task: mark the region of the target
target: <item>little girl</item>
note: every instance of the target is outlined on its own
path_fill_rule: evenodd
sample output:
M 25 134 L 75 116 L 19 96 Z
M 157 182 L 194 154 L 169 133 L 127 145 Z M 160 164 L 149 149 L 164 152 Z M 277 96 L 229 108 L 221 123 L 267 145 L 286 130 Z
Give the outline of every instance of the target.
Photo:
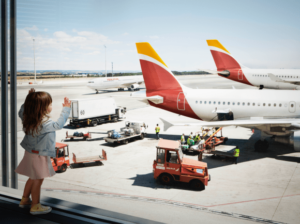
M 25 186 L 23 196 L 19 206 L 24 207 L 31 206 L 30 213 L 34 215 L 49 213 L 52 209 L 51 207 L 40 205 L 40 196 L 41 186 L 45 177 L 50 177 L 56 174 L 52 166 L 50 158 L 56 156 L 55 148 L 56 136 L 55 131 L 62 129 L 69 116 L 71 103 L 67 97 L 64 98 L 63 109 L 59 118 L 56 123 L 49 118 L 49 114 L 52 110 L 52 99 L 50 94 L 46 92 L 36 92 L 32 88 L 26 98 L 26 99 L 19 112 L 19 116 L 22 120 L 23 124 L 23 131 L 25 132 L 25 136 L 20 145 L 25 149 L 24 157 L 15 171 L 16 172 L 22 175 L 28 176 L 29 178 Z M 31 194 L 32 201 L 28 198 Z

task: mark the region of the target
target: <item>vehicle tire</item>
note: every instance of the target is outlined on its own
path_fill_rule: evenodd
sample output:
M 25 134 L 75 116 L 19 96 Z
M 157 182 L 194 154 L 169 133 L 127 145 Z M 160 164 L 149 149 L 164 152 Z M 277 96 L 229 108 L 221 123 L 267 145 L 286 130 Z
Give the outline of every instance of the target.
M 164 185 L 170 185 L 172 184 L 174 180 L 172 176 L 170 174 L 164 173 L 160 175 L 159 178 L 160 183 Z
M 144 140 L 144 136 L 143 132 L 140 136 L 141 141 L 143 138 Z
M 67 165 L 65 164 L 63 164 L 60 171 L 61 171 L 61 173 L 65 172 L 67 169 Z
M 198 191 L 204 190 L 205 188 L 204 184 L 199 180 L 197 179 L 193 179 L 195 180 L 191 180 L 189 184 L 190 184 L 191 189 Z
M 123 140 L 123 144 L 128 144 L 128 140 Z
M 73 141 L 75 139 L 72 137 L 69 139 Z
M 211 175 L 209 173 L 209 177 L 208 181 L 211 181 Z

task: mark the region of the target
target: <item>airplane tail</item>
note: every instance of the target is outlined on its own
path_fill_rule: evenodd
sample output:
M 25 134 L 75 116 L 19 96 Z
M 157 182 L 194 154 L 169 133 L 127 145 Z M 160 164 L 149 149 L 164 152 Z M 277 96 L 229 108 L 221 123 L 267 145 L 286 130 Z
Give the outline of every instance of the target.
M 207 40 L 207 43 L 210 49 L 211 53 L 213 57 L 218 71 L 220 71 L 232 69 L 238 69 L 245 68 L 245 66 L 244 66 L 237 62 L 237 61 L 223 45 L 217 40 Z
M 173 74 L 164 62 L 160 57 L 155 51 L 149 43 L 145 42 L 136 43 L 137 51 L 139 55 L 140 62 L 143 75 L 147 93 L 163 90 L 174 89 L 181 89 L 181 85 Z

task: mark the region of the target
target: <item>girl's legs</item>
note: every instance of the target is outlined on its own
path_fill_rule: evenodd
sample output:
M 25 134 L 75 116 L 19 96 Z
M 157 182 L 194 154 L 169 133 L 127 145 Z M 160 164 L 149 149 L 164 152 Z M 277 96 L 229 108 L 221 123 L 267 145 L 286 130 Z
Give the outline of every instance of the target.
M 31 194 L 31 190 L 33 182 L 33 180 L 29 178 L 26 183 L 25 186 L 23 194 L 24 199 L 25 198 L 29 198 L 30 194 Z
M 44 179 L 34 179 L 36 180 L 31 180 L 32 182 L 31 189 L 30 194 L 31 192 L 32 202 L 32 203 L 31 207 L 35 206 L 34 205 L 39 203 L 40 201 L 40 200 L 41 185 L 42 185 Z

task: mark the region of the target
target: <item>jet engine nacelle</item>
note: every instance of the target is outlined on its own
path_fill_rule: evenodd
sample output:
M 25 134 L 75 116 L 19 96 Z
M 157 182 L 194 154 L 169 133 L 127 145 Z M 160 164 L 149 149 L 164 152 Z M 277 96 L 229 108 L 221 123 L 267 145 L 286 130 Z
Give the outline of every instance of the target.
M 294 146 L 294 150 L 296 151 L 300 151 L 300 131 L 296 131 L 294 132 L 289 136 L 276 136 L 274 140 L 277 142 L 279 142 L 285 144 L 289 144 Z
M 137 84 L 132 84 L 130 87 L 133 89 L 135 89 L 139 87 L 139 85 Z

